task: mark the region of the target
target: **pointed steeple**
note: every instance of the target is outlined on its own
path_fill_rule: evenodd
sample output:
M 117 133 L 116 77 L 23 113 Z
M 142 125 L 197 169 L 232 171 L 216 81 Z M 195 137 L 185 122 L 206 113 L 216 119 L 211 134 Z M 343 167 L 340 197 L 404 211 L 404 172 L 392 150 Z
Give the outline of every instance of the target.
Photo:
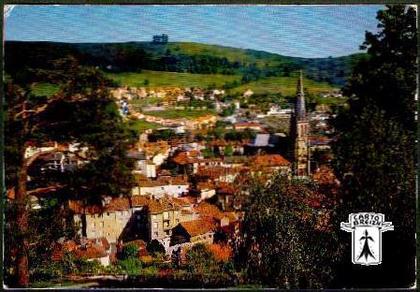
M 300 70 L 300 74 L 297 85 L 297 90 L 295 107 L 295 111 L 296 119 L 298 120 L 302 120 L 306 119 L 306 110 L 304 93 L 303 88 L 303 75 L 302 70 Z

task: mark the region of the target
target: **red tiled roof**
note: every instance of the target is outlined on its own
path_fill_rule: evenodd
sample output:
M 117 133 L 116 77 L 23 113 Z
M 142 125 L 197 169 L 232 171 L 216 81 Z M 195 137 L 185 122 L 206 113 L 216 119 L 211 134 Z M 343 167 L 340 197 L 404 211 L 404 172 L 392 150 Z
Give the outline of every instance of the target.
M 92 259 L 104 257 L 108 254 L 107 253 L 104 247 L 96 244 L 88 246 L 85 248 L 80 248 L 74 251 L 75 256 L 79 258 L 83 258 Z
M 265 155 L 259 155 L 255 156 L 251 159 L 253 164 L 259 166 L 268 167 L 285 166 L 289 166 L 290 164 L 291 163 L 282 156 L 278 154 L 267 154 Z
M 104 212 L 126 211 L 130 209 L 130 199 L 131 201 L 131 206 L 134 207 L 147 206 L 149 211 L 153 213 L 159 213 L 164 211 L 171 210 L 179 209 L 182 205 L 186 205 L 184 201 L 180 201 L 176 198 L 164 197 L 160 199 L 154 199 L 149 196 L 133 196 L 129 198 L 124 197 L 118 198 L 114 198 L 105 206 L 92 205 L 84 207 L 79 201 L 69 201 L 69 208 L 73 211 L 78 214 L 100 214 Z
M 206 202 L 201 202 L 201 203 L 197 205 L 194 209 L 200 214 L 200 217 L 210 217 L 218 220 L 222 219 L 225 215 L 224 214 L 217 206 L 210 204 Z
M 220 182 L 217 188 L 216 191 L 218 194 L 234 194 L 236 192 L 237 188 L 238 187 L 233 185 L 233 184 L 222 182 L 221 184 Z
M 160 177 L 156 180 L 149 180 L 151 179 L 143 180 L 139 180 L 137 184 L 141 187 L 150 187 L 168 185 L 188 185 L 188 182 L 186 177 L 182 176 L 177 176 L 173 177 Z
M 187 232 L 191 237 L 194 237 L 200 235 L 206 234 L 206 233 L 214 231 L 216 227 L 214 223 L 210 220 L 207 220 L 199 219 L 197 220 L 189 221 L 180 223 L 180 224 Z

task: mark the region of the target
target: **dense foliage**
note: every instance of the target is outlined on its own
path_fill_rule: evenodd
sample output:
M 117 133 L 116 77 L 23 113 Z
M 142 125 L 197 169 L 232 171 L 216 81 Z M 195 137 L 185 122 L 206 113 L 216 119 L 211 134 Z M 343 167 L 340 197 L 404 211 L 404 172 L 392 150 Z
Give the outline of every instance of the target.
M 247 184 L 243 205 L 245 215 L 243 226 L 243 237 L 238 245 L 235 261 L 239 266 L 246 271 L 247 282 L 263 284 L 271 287 L 286 288 L 315 288 L 326 287 L 334 276 L 332 267 L 336 253 L 334 238 L 328 232 L 317 229 L 317 220 L 320 214 L 317 210 L 310 207 L 304 202 L 312 195 L 313 187 L 298 181 L 291 181 L 279 174 L 267 181 L 265 177 L 253 176 Z
M 343 253 L 340 277 L 337 280 L 337 285 L 349 285 L 357 287 L 378 286 L 399 287 L 412 285 L 414 278 L 415 242 L 415 125 L 414 114 L 415 106 L 417 41 L 416 14 L 415 9 L 402 6 L 389 6 L 384 10 L 377 13 L 379 33 L 373 34 L 368 32 L 363 47 L 367 48 L 370 58 L 360 63 L 355 69 L 345 91 L 351 98 L 348 109 L 339 114 L 335 124 L 339 138 L 334 148 L 336 172 L 342 183 L 341 195 L 342 201 L 337 208 L 335 225 L 338 230 L 339 221 L 346 221 L 349 213 L 368 211 L 384 213 L 387 221 L 392 221 L 395 227 L 395 231 L 384 234 L 383 245 L 383 262 L 381 266 L 360 270 L 351 265 L 349 254 L 351 249 L 349 236 L 339 232 L 341 238 Z
M 9 269 L 14 273 L 10 279 L 16 279 L 19 286 L 27 286 L 30 274 L 36 267 L 37 262 L 32 259 L 28 250 L 34 251 L 46 244 L 52 244 L 65 226 L 54 226 L 58 230 L 53 231 L 48 228 L 34 228 L 29 207 L 29 192 L 36 196 L 38 192 L 47 191 L 53 186 L 57 200 L 54 209 L 59 210 L 65 208 L 65 200 L 71 198 L 83 199 L 87 202 L 100 201 L 104 195 L 116 195 L 128 193 L 133 181 L 130 170 L 130 164 L 125 154 L 132 137 L 125 127 L 107 87 L 109 83 L 98 70 L 80 66 L 74 58 L 68 58 L 55 64 L 57 70 L 42 72 L 54 78 L 61 78 L 61 90 L 52 97 L 44 97 L 34 96 L 22 80 L 13 80 L 6 84 L 5 145 L 6 186 L 10 193 L 14 193 L 15 197 L 8 207 L 6 217 L 14 227 L 6 228 L 6 236 L 15 242 L 6 252 L 10 252 Z M 55 141 L 59 143 L 78 143 L 77 159 L 82 163 L 72 171 L 63 172 L 57 171 L 46 180 L 43 174 L 32 167 L 43 154 L 53 153 L 53 150 L 39 151 L 26 157 L 27 149 L 32 146 L 42 147 L 48 141 Z M 38 231 L 37 237 L 29 235 L 32 228 Z M 27 178 L 28 174 L 32 176 L 29 184 Z M 40 236 L 43 240 L 36 240 Z M 52 214 L 58 211 L 51 210 Z M 103 173 L 103 169 L 109 170 Z M 13 282 L 8 284 L 17 285 Z M 16 268 L 11 267 L 16 264 Z

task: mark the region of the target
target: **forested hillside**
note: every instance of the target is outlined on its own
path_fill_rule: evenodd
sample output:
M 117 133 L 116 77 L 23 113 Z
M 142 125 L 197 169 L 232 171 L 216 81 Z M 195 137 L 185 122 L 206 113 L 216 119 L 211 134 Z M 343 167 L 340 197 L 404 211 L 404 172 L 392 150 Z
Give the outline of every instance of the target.
M 335 58 L 323 58 L 315 59 L 291 57 L 260 51 L 250 50 L 196 43 L 172 42 L 165 44 L 155 44 L 148 42 L 111 43 L 83 43 L 79 44 L 42 42 L 16 42 L 8 41 L 5 46 L 5 62 L 6 72 L 15 78 L 24 78 L 31 82 L 43 80 L 43 76 L 19 76 L 19 72 L 25 67 L 41 69 L 48 69 L 53 66 L 53 61 L 66 56 L 71 55 L 78 59 L 81 64 L 97 66 L 102 69 L 111 73 L 132 72 L 140 72 L 146 70 L 207 74 L 240 75 L 240 84 L 231 84 L 231 87 L 269 77 L 288 77 L 293 72 L 299 69 L 303 69 L 307 77 L 316 81 L 329 83 L 335 86 L 343 85 L 354 63 L 366 55 L 358 54 Z

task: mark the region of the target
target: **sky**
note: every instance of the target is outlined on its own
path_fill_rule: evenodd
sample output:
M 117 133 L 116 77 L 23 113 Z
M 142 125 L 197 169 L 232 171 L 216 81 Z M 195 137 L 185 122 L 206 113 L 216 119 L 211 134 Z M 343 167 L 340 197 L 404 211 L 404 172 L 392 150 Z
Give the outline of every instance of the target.
M 152 35 L 165 33 L 169 35 L 169 41 L 195 42 L 266 51 L 289 56 L 314 58 L 342 56 L 358 52 L 366 31 L 377 32 L 376 12 L 384 7 L 378 5 L 318 6 L 288 6 L 248 5 L 177 5 L 173 6 L 153 5 L 148 6 L 96 5 L 16 5 L 13 10 L 7 12 L 5 22 L 5 40 L 75 42 L 108 42 L 151 41 Z

